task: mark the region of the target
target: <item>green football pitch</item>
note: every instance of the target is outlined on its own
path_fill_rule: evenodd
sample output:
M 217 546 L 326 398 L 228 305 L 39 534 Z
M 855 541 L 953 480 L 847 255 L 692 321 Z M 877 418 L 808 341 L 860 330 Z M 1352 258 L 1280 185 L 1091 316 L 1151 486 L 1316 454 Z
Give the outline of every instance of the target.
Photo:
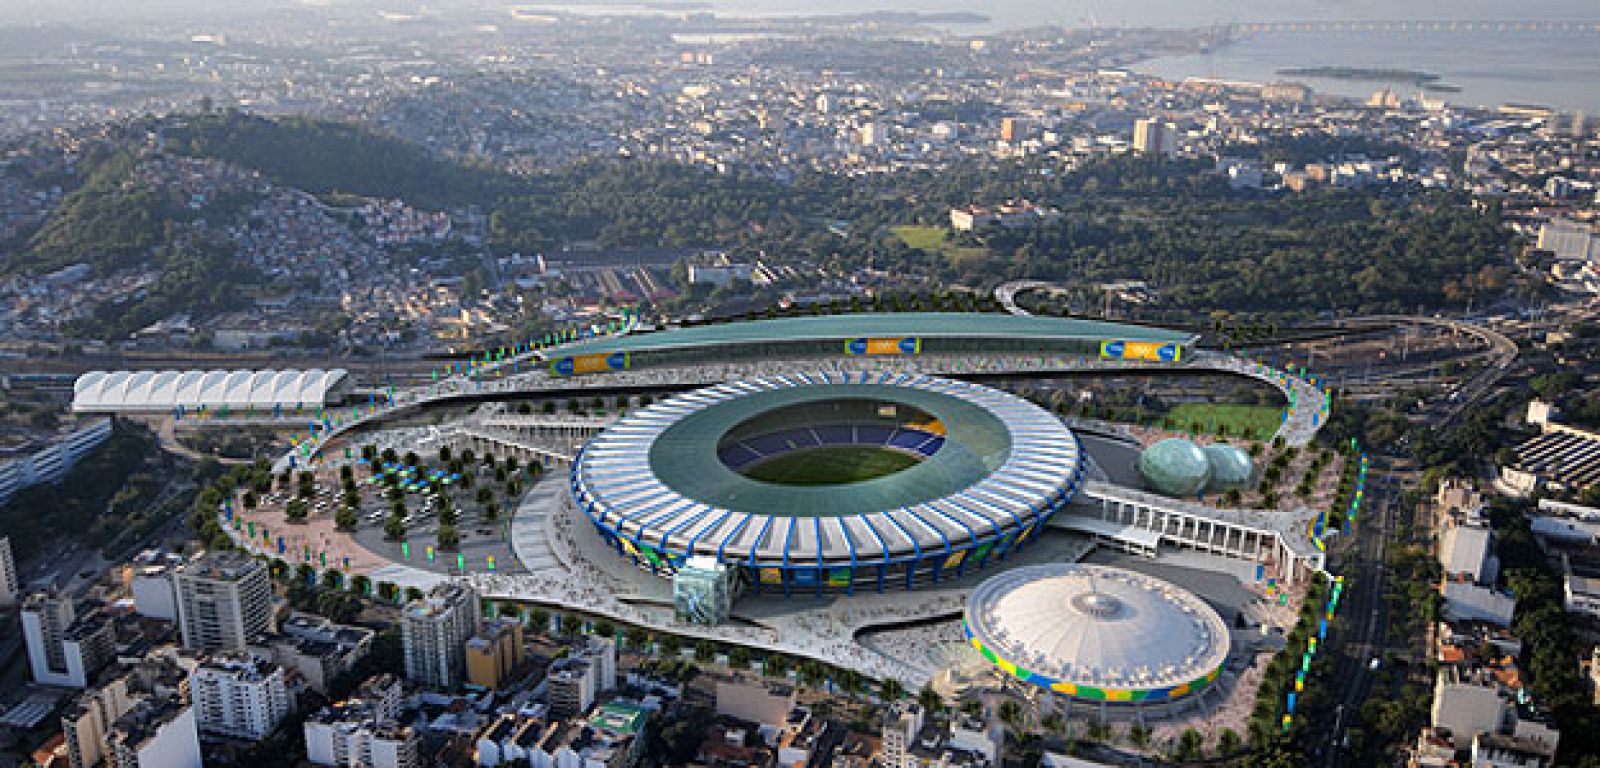
M 836 485 L 863 481 L 895 473 L 919 463 L 921 459 L 904 453 L 875 446 L 828 446 L 798 451 L 775 457 L 743 473 L 749 478 L 768 483 L 803 486 Z

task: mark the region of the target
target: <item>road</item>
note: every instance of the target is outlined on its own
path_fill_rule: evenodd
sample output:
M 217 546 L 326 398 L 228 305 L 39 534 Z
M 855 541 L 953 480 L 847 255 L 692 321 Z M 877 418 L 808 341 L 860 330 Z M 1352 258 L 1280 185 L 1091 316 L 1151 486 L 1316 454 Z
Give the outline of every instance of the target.
M 1348 757 L 1342 746 L 1348 729 L 1358 724 L 1358 711 L 1371 693 L 1377 674 L 1370 666 L 1371 659 L 1382 658 L 1387 647 L 1389 608 L 1384 598 L 1387 576 L 1383 563 L 1383 551 L 1393 532 L 1396 501 L 1400 489 L 1394 485 L 1387 457 L 1375 457 L 1369 472 L 1365 507 L 1357 522 L 1355 540 L 1340 556 L 1337 570 L 1345 576 L 1346 582 L 1338 614 L 1345 622 L 1344 637 L 1330 682 L 1333 687 L 1330 694 L 1337 703 L 1335 718 L 1315 723 L 1308 743 L 1315 744 L 1321 757 L 1320 764 L 1334 768 L 1343 768 Z

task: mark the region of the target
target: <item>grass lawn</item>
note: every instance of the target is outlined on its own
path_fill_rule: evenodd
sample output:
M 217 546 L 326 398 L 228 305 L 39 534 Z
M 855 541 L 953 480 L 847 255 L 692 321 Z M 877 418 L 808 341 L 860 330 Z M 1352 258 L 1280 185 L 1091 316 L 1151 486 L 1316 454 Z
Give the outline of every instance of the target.
M 985 261 L 992 255 L 987 248 L 980 246 L 955 246 L 945 240 L 947 229 L 941 226 L 919 225 L 901 225 L 889 228 L 892 233 L 910 247 L 919 249 L 932 254 L 941 254 L 953 265 L 959 265 L 971 261 Z
M 932 252 L 937 252 L 943 250 L 945 243 L 946 228 L 940 226 L 918 225 L 903 225 L 891 227 L 891 232 L 910 247 Z
M 1227 437 L 1241 437 L 1259 441 L 1268 439 L 1281 423 L 1281 407 L 1233 404 L 1181 404 L 1173 407 L 1162 422 L 1170 421 L 1173 429 L 1181 431 L 1189 431 L 1193 425 L 1199 424 L 1197 432 Z
M 874 446 L 828 446 L 784 454 L 764 462 L 744 473 L 750 479 L 776 484 L 808 486 L 842 484 L 863 481 L 895 473 L 919 463 L 920 459 L 903 453 Z

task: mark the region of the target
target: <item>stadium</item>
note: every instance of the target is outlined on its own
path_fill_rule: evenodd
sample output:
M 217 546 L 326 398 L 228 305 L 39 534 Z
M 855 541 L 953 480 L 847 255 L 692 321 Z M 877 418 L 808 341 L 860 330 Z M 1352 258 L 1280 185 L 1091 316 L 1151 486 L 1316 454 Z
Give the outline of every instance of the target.
M 575 503 L 616 552 L 657 573 L 670 576 L 691 556 L 706 556 L 737 569 L 738 578 L 757 592 L 816 593 L 915 586 L 983 568 L 1017 550 L 1076 493 L 1085 467 L 1078 439 L 1056 417 L 1020 398 L 982 385 L 916 374 L 815 372 L 736 381 L 673 397 L 620 420 L 591 440 L 571 466 L 571 490 Z
M 1044 564 L 1013 568 L 982 583 L 969 597 L 962 627 L 970 644 L 991 663 L 1011 677 L 1073 699 L 1094 702 L 1148 704 L 1172 701 L 1197 693 L 1215 681 L 1230 653 L 1230 631 L 1215 610 L 1194 594 L 1159 579 L 1121 568 L 1076 564 Z

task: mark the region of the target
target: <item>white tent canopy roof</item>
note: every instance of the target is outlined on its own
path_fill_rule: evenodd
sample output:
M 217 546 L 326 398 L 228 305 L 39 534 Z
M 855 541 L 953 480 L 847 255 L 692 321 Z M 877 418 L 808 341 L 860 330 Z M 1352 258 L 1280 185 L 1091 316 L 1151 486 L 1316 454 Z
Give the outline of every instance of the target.
M 81 375 L 74 384 L 73 412 L 164 412 L 178 409 L 255 409 L 319 407 L 334 403 L 349 379 L 346 369 L 310 369 L 306 370 L 112 371 L 94 371 Z

